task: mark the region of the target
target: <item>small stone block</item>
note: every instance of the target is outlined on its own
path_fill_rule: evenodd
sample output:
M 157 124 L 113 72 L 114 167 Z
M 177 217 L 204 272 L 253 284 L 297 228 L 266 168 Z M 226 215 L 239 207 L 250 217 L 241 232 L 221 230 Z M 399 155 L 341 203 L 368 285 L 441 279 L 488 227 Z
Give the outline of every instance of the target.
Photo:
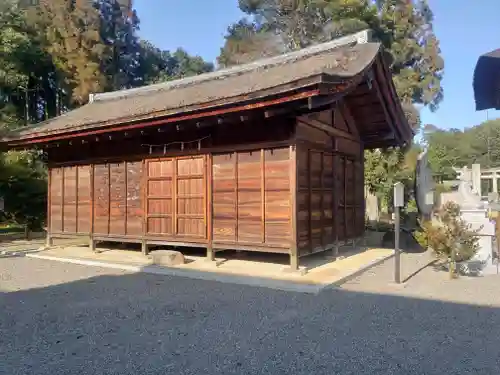
M 298 269 L 293 269 L 289 266 L 285 266 L 281 268 L 281 271 L 284 273 L 290 274 L 294 274 L 302 276 L 306 275 L 308 270 L 307 269 L 307 268 L 303 266 Z
M 156 250 L 150 253 L 153 264 L 157 265 L 172 266 L 180 265 L 185 263 L 185 259 L 182 253 L 178 251 L 168 250 Z

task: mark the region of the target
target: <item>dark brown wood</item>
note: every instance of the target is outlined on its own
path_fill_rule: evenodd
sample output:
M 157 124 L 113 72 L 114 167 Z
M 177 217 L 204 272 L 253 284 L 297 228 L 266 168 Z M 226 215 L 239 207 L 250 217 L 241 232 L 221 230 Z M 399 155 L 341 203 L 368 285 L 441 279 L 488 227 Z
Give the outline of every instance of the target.
M 341 137 L 353 140 L 357 140 L 353 135 L 347 132 L 332 127 L 324 124 L 319 121 L 312 119 L 307 119 L 300 118 L 299 121 L 309 126 L 316 128 L 325 132 L 333 136 Z
M 314 89 L 308 91 L 300 92 L 296 94 L 278 98 L 240 106 L 237 106 L 197 113 L 187 114 L 156 120 L 150 120 L 151 115 L 145 118 L 135 118 L 136 123 L 108 128 L 92 130 L 86 130 L 73 133 L 68 133 L 56 135 L 40 136 L 33 139 L 25 139 L 8 143 L 11 148 L 17 145 L 28 145 L 51 142 L 57 140 L 67 140 L 78 137 L 103 134 L 107 134 L 111 132 L 121 132 L 126 130 L 147 128 L 148 127 L 199 119 L 206 117 L 217 116 L 224 114 L 228 114 L 258 109 L 307 98 L 314 96 L 319 95 L 319 89 Z M 155 117 L 159 117 L 163 114 L 156 114 Z
M 61 231 L 65 231 L 65 192 L 64 188 L 65 184 L 65 168 L 60 169 L 62 173 L 61 186 Z
M 392 110 L 396 117 L 395 121 L 396 121 L 397 130 L 402 132 L 406 138 L 412 138 L 414 134 L 410 134 L 411 130 L 407 127 L 401 125 L 405 122 L 405 115 L 400 104 L 395 100 L 398 100 L 398 96 L 388 68 L 382 61 L 382 57 L 378 57 L 376 61 L 376 67 L 378 78 L 382 81 L 381 85 L 388 88 L 390 106 Z
M 90 224 L 89 243 L 89 247 L 91 251 L 95 251 L 94 228 L 94 201 L 95 203 L 94 195 L 94 166 L 90 164 L 89 168 L 90 178 L 90 189 L 89 196 L 90 194 L 89 214 Z
M 197 246 L 207 248 L 207 259 L 214 260 L 216 251 L 231 249 L 289 254 L 291 268 L 298 269 L 300 257 L 334 248 L 337 240 L 345 241 L 362 234 L 361 221 L 364 196 L 359 194 L 363 180 L 363 145 L 358 133 L 357 118 L 349 115 L 348 105 L 330 106 L 318 112 L 293 117 L 269 111 L 267 119 L 264 114 L 241 121 L 239 113 L 230 122 L 228 117 L 203 126 L 179 124 L 144 131 L 127 129 L 127 134 L 114 133 L 112 137 L 100 136 L 99 143 L 73 142 L 72 146 L 62 142 L 49 151 L 50 188 L 49 193 L 50 231 L 56 236 L 90 236 L 91 245 L 97 241 L 133 242 L 140 244 L 145 255 L 150 245 Z M 334 117 L 334 108 L 341 108 L 339 117 Z M 85 212 L 90 212 L 90 221 L 86 222 Z
M 290 192 L 291 202 L 290 207 L 291 227 L 290 250 L 290 268 L 297 270 L 299 266 L 299 256 L 297 244 L 298 243 L 297 220 L 297 193 L 298 189 L 297 178 L 297 167 L 298 169 L 297 159 L 296 146 L 290 146 L 289 150 L 290 154 Z
M 385 88 L 381 88 L 377 80 L 373 80 L 373 87 L 379 100 L 381 106 L 383 110 L 385 118 L 386 118 L 390 127 L 394 134 L 394 137 L 401 143 L 401 138 L 396 126 L 395 121 L 396 118 L 393 111 L 389 109 L 385 99 L 387 97 Z
M 354 119 L 352 115 L 349 107 L 345 102 L 344 100 L 343 100 L 339 102 L 338 107 L 338 111 L 347 125 L 350 133 L 352 134 L 354 138 L 353 140 L 360 141 L 360 135 L 358 130 Z
M 47 198 L 47 217 L 46 242 L 46 246 L 52 246 L 53 244 L 51 233 L 52 229 L 52 223 L 51 225 L 52 217 L 51 212 L 52 204 L 51 206 L 52 192 L 51 182 L 52 178 L 51 176 L 53 171 L 49 170 L 47 176 L 48 189 L 46 190 L 48 191 Z
M 266 174 L 265 171 L 266 167 L 265 162 L 265 153 L 264 149 L 261 149 L 260 156 L 261 181 L 261 187 L 260 185 L 261 193 L 261 242 L 265 244 L 266 232 L 265 206 L 266 200 L 265 178 Z
M 210 261 L 215 261 L 215 254 L 213 246 L 213 177 L 212 173 L 213 163 L 212 155 L 207 156 L 207 167 L 206 165 L 207 173 L 207 195 L 206 199 L 207 203 L 207 240 L 207 259 Z

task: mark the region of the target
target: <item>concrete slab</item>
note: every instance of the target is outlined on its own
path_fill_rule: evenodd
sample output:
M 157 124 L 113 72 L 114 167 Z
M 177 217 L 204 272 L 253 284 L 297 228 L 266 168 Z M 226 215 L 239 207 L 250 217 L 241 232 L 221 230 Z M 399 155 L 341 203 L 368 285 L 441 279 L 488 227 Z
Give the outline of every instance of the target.
M 392 257 L 393 251 L 389 249 L 366 249 L 344 254 L 344 259 L 333 260 L 323 256 L 300 259 L 309 272 L 304 274 L 299 272 L 291 273 L 283 272 L 283 264 L 275 261 L 260 261 L 245 257 L 236 259 L 231 257 L 224 259 L 217 258 L 217 262 L 207 262 L 205 257 L 185 255 L 186 263 L 174 266 L 161 266 L 153 264 L 152 260 L 138 251 L 106 249 L 99 253 L 94 253 L 87 247 L 64 247 L 44 250 L 34 253 L 25 254 L 29 257 L 93 266 L 105 267 L 124 270 L 132 272 L 143 272 L 173 276 L 180 276 L 208 280 L 257 286 L 275 289 L 308 293 L 318 293 L 326 287 L 336 287 L 374 266 Z

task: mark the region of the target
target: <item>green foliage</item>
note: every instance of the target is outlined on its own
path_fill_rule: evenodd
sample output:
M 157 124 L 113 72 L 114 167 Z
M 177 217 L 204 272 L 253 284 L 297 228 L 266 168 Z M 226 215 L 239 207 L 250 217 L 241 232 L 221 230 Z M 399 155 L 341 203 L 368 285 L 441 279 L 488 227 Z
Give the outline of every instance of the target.
M 46 97 L 50 97 L 48 82 L 54 71 L 54 67 L 49 56 L 44 49 L 43 44 L 36 29 L 29 24 L 22 11 L 13 0 L 0 0 L 0 129 L 17 127 L 32 120 L 37 121 L 42 120 L 45 114 L 40 108 L 46 107 L 47 100 L 40 100 L 40 106 L 35 105 L 37 97 L 46 90 Z
M 459 205 L 453 202 L 447 202 L 436 213 L 433 221 L 427 221 L 421 224 L 421 230 L 414 235 L 416 239 L 422 247 L 429 248 L 440 258 L 450 261 L 450 271 L 456 268 L 454 263 L 469 260 L 476 254 L 479 248 L 477 231 L 471 229 L 471 226 L 464 221 L 460 216 L 460 209 Z
M 425 0 L 408 1 L 404 0 L 380 0 L 375 2 L 368 0 L 239 0 L 239 8 L 251 18 L 242 20 L 229 27 L 225 44 L 221 51 L 219 64 L 226 66 L 254 60 L 265 55 L 276 54 L 305 47 L 309 45 L 324 42 L 343 35 L 369 28 L 384 45 L 392 56 L 392 70 L 395 75 L 395 83 L 400 97 L 404 103 L 417 103 L 430 106 L 431 109 L 436 109 L 443 96 L 441 82 L 444 65 L 437 39 L 432 29 L 433 15 Z
M 469 166 L 473 163 L 479 163 L 484 168 L 500 166 L 500 119 L 485 122 L 477 126 L 465 129 L 462 131 L 457 129 L 443 130 L 431 125 L 424 126 L 424 139 L 429 148 L 429 162 L 434 173 L 438 179 L 442 180 L 453 179 L 455 175 L 453 168 L 459 168 L 466 165 Z
M 153 84 L 173 80 L 208 72 L 213 71 L 214 67 L 212 63 L 208 63 L 198 56 L 190 56 L 184 49 L 178 48 L 173 54 L 168 51 L 163 51 L 155 47 L 147 41 L 141 41 L 141 62 L 143 79 L 146 84 Z
M 383 206 L 388 207 L 392 206 L 393 192 L 393 187 L 396 182 L 402 182 L 405 186 L 406 201 L 412 198 L 414 175 L 416 166 L 417 156 L 421 151 L 419 145 L 414 145 L 407 151 L 399 149 L 377 150 L 365 152 L 365 184 L 372 193 L 376 195 L 380 199 Z
M 44 213 L 47 207 L 46 202 L 47 193 L 46 172 L 43 163 L 39 160 L 39 156 L 33 152 L 11 152 L 3 155 L 0 166 L 0 196 L 4 199 L 5 209 L 3 213 L 5 220 L 10 223 L 25 225 L 31 230 L 40 229 L 43 224 Z

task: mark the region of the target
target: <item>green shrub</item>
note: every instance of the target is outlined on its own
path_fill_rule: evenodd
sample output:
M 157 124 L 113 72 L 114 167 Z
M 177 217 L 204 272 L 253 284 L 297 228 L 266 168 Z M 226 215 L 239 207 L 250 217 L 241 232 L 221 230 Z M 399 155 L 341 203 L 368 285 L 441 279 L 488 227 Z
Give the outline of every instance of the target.
M 461 218 L 459 205 L 453 202 L 447 202 L 434 215 L 434 220 L 421 223 L 421 230 L 415 233 L 415 238 L 420 245 L 433 251 L 437 257 L 450 261 L 450 274 L 454 275 L 456 267 L 455 263 L 471 259 L 479 249 L 479 239 L 477 235 L 478 230 L 472 230 L 470 224 L 468 224 Z

